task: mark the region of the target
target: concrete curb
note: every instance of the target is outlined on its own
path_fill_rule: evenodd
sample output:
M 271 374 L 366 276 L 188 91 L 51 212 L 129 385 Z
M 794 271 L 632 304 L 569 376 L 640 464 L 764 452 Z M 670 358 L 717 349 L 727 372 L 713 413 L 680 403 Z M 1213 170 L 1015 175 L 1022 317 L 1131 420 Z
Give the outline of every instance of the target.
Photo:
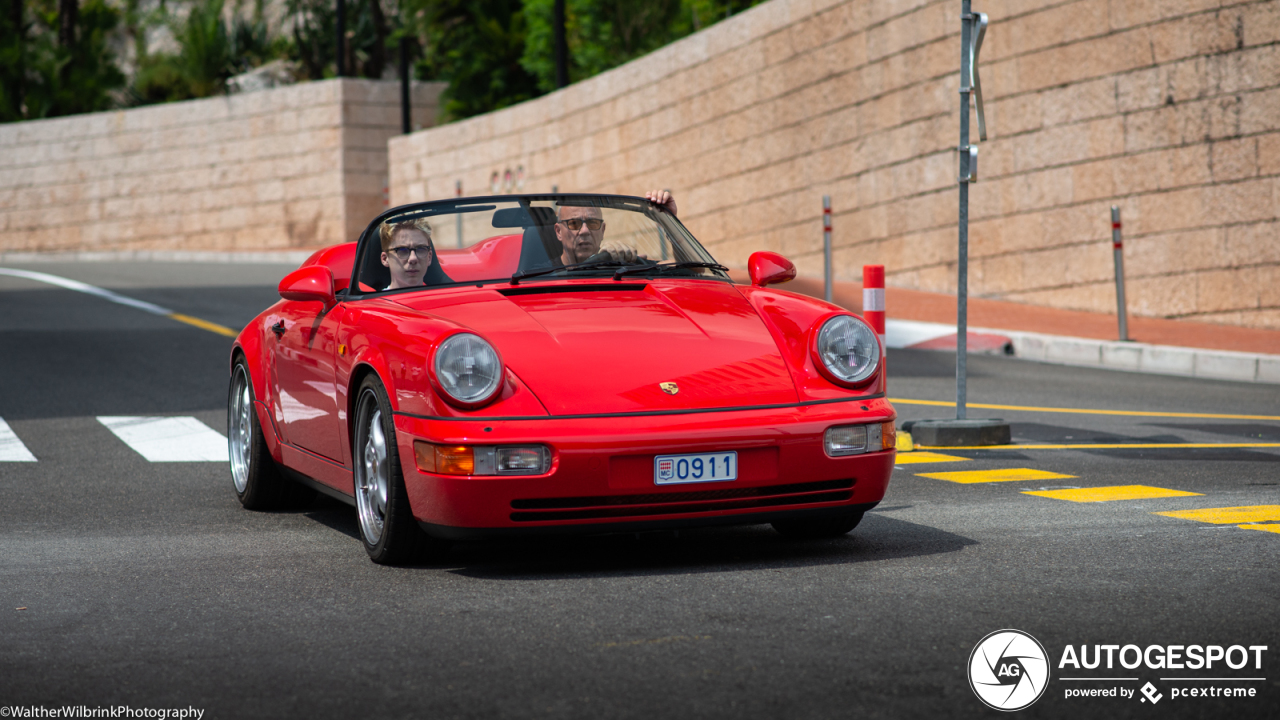
M 1011 339 L 1016 357 L 1048 363 L 1208 379 L 1275 384 L 1280 384 L 1280 356 L 1219 350 L 1157 345 L 1134 342 L 1106 341 L 1014 331 L 1000 331 Z
M 1004 353 L 1023 359 L 1046 363 L 1195 378 L 1271 384 L 1280 384 L 1280 356 L 1254 353 L 1101 340 L 1027 332 L 973 327 L 971 333 L 998 335 L 1009 338 Z M 943 349 L 938 341 L 950 338 L 949 349 L 954 349 L 955 325 L 888 320 L 886 324 L 886 347 L 893 348 Z M 999 354 L 998 350 L 989 350 L 981 354 Z
M 250 264 L 257 263 L 284 263 L 298 265 L 314 253 L 314 250 L 272 251 L 117 251 L 85 251 L 62 253 L 0 252 L 0 263 L 87 262 L 143 262 L 220 263 Z

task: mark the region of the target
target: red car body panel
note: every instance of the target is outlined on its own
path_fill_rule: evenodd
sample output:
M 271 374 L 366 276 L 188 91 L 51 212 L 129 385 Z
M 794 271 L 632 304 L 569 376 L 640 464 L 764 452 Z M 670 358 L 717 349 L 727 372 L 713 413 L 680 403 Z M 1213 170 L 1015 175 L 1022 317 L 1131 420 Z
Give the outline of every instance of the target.
M 279 301 L 253 321 L 238 336 L 233 353 L 243 354 L 249 366 L 259 415 L 274 460 L 348 499 L 354 495 L 350 419 L 352 395 L 367 372 L 375 374 L 387 390 L 394 414 L 402 470 L 414 515 L 431 532 L 449 537 L 473 531 L 596 530 L 658 522 L 766 521 L 778 513 L 871 506 L 882 498 L 895 461 L 893 449 L 834 459 L 823 450 L 823 432 L 833 425 L 890 422 L 897 416 L 884 398 L 884 360 L 866 387 L 839 387 L 817 371 L 811 349 L 815 329 L 829 316 L 846 312 L 835 306 L 773 288 L 736 286 L 718 279 L 545 279 L 520 285 L 491 282 L 337 301 L 331 308 L 318 301 Z M 428 362 L 443 337 L 461 329 L 488 339 L 503 358 L 507 376 L 496 400 L 470 411 L 447 403 L 432 385 Z M 448 444 L 545 444 L 552 449 L 552 467 L 543 475 L 471 477 L 424 473 L 414 463 L 414 440 Z M 654 486 L 654 455 L 738 451 L 739 477 L 735 481 Z M 498 236 L 463 250 L 440 250 L 440 263 L 454 281 L 481 280 L 517 267 L 520 235 Z M 332 268 L 336 293 L 346 289 L 352 275 L 356 242 L 320 250 L 304 263 Z M 677 382 L 678 394 L 658 389 L 661 382 Z

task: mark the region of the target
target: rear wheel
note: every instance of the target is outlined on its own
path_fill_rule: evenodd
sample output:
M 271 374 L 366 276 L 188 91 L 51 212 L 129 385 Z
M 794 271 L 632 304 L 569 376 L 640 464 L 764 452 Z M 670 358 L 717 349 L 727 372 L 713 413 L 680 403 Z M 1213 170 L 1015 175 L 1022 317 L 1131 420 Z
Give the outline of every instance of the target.
M 384 388 L 375 376 L 370 375 L 360 385 L 355 408 L 355 431 L 353 437 L 354 485 L 362 541 L 371 559 L 378 564 L 397 564 L 425 558 L 445 546 L 422 531 L 412 513 L 403 478 L 390 406 Z
M 773 528 L 783 536 L 792 539 L 826 539 L 840 537 L 852 531 L 861 521 L 864 515 L 863 510 L 847 514 L 809 520 L 795 520 L 781 521 L 772 523 Z
M 255 510 L 273 510 L 304 503 L 314 497 L 314 492 L 284 477 L 268 451 L 254 405 L 253 391 L 247 364 L 243 358 L 238 358 L 233 368 L 228 399 L 228 449 L 233 485 L 238 498 L 245 508 Z

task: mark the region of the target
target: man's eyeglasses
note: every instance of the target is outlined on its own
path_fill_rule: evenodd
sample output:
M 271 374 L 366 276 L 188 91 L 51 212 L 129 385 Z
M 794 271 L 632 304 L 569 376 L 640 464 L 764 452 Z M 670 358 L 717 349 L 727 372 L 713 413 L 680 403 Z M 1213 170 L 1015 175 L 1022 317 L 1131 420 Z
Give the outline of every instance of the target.
M 580 230 L 585 224 L 588 229 L 593 232 L 601 230 L 605 224 L 601 218 L 570 218 L 569 219 L 558 221 L 570 230 L 575 232 Z
M 420 260 L 430 256 L 432 249 L 429 245 L 418 245 L 420 246 L 390 248 L 389 252 L 393 253 L 402 263 L 407 261 L 411 253 L 415 253 Z

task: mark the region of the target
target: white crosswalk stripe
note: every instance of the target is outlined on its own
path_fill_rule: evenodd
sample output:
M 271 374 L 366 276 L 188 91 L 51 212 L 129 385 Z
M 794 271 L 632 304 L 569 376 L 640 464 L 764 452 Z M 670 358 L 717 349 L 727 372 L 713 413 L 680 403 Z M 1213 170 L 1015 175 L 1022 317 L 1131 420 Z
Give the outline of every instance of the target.
M 36 462 L 36 458 L 27 448 L 4 420 L 0 417 L 0 462 Z
M 227 439 L 194 417 L 156 417 L 100 416 L 98 420 L 114 434 L 150 462 L 228 462 Z

